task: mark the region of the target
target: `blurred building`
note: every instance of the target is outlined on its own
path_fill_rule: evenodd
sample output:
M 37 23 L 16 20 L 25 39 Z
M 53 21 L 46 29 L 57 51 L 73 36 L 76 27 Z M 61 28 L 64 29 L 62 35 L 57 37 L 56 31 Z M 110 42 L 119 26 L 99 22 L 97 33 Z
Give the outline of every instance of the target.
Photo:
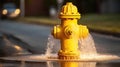
M 25 0 L 25 15 L 28 16 L 34 16 L 47 15 L 48 13 L 48 11 L 45 5 L 46 5 L 44 1 L 45 0 Z
M 78 8 L 80 13 L 85 13 L 83 14 L 90 13 L 103 13 L 101 14 L 110 13 L 120 13 L 120 7 L 119 9 L 120 4 L 120 0 L 70 0 L 74 3 L 72 4 L 75 4 Z M 49 9 L 52 5 L 53 6 L 56 8 L 58 6 L 56 0 L 24 0 L 25 2 L 25 16 L 49 16 Z M 16 3 L 17 6 L 20 7 L 20 0 L 0 0 L 0 8 L 1 8 L 3 4 L 7 2 L 11 2 L 11 1 Z M 71 1 L 69 0 L 64 0 L 64 4 L 69 1 Z
M 120 13 L 120 6 L 119 8 L 120 4 L 120 0 L 75 0 L 75 4 L 76 4 L 79 10 L 79 12 L 87 14 L 85 13 L 99 13 L 103 14 L 110 13 Z
M 120 0 L 102 0 L 99 5 L 100 7 L 99 6 L 100 12 L 101 13 L 120 13 Z

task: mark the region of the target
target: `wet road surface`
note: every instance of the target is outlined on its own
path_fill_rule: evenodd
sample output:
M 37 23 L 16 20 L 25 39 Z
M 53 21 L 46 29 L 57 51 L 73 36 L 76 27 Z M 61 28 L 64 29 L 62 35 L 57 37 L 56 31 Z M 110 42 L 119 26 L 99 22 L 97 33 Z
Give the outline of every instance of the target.
M 15 23 L 12 21 L 0 21 L 0 31 L 3 32 L 9 33 L 12 34 L 21 39 L 25 42 L 29 44 L 31 46 L 36 49 L 37 52 L 38 50 L 38 53 L 44 53 L 46 49 L 47 41 L 49 39 L 47 39 L 51 32 L 52 26 L 46 26 L 38 25 L 24 24 L 15 22 Z M 115 54 L 120 55 L 120 38 L 118 38 L 110 36 L 104 35 L 93 33 L 90 34 L 92 35 L 95 42 L 95 43 L 97 50 L 98 54 L 99 53 Z
M 45 49 L 46 49 L 46 45 L 48 36 L 50 33 L 51 27 L 40 26 L 36 25 L 24 24 L 18 23 L 14 23 L 11 21 L 4 21 L 0 23 L 0 31 L 7 33 L 13 34 L 15 36 L 21 39 L 25 42 L 29 44 L 31 46 L 36 49 L 37 52 L 38 50 L 38 53 L 44 53 Z
M 0 21 L 0 32 L 10 33 L 11 34 L 19 38 L 30 45 L 32 48 L 33 46 L 34 50 L 35 48 L 38 54 L 43 54 L 45 52 L 47 43 L 47 39 L 51 32 L 52 26 L 46 26 L 38 25 L 24 24 L 15 22 L 15 24 L 13 21 L 9 21 L 5 20 L 6 21 Z M 92 35 L 95 42 L 95 45 L 98 53 L 105 54 L 110 54 L 120 56 L 120 38 L 118 38 L 110 36 L 104 35 L 93 33 L 90 34 Z M 30 67 L 28 66 L 33 67 L 52 67 L 50 63 L 48 62 L 49 63 L 43 62 L 40 63 L 24 62 L 25 61 L 21 62 L 8 61 L 6 62 L 7 61 L 2 61 L 1 63 L 0 61 L 0 66 L 7 67 L 11 66 L 16 67 Z M 107 62 L 103 63 L 105 62 L 99 63 L 99 62 L 97 63 L 92 63 L 92 65 L 90 66 L 91 62 L 90 64 L 88 63 L 83 64 L 84 65 L 86 65 L 86 67 L 116 67 L 120 67 L 120 63 L 119 65 L 120 62 L 115 63 Z M 61 67 L 60 66 L 58 62 L 53 63 L 55 62 L 52 62 L 54 67 L 55 67 L 57 66 L 55 65 L 58 65 L 58 66 L 57 67 Z M 89 65 L 87 66 L 86 64 L 87 64 Z

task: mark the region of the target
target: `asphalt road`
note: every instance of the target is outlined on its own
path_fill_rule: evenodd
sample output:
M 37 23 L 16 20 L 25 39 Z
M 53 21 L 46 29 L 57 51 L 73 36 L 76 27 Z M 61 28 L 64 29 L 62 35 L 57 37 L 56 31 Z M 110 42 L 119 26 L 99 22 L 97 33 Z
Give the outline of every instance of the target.
M 27 43 L 35 49 L 37 49 L 35 50 L 39 52 L 37 53 L 43 53 L 45 52 L 48 39 L 48 35 L 49 36 L 51 32 L 52 26 L 46 26 L 38 25 L 26 24 L 20 23 L 13 21 L 3 20 L 5 21 L 0 21 L 0 32 L 3 32 L 12 34 L 17 37 L 21 39 L 22 40 Z M 118 38 L 111 36 L 104 35 L 93 33 L 90 34 L 92 35 L 95 42 L 95 45 L 98 53 L 100 53 L 120 55 L 120 38 Z

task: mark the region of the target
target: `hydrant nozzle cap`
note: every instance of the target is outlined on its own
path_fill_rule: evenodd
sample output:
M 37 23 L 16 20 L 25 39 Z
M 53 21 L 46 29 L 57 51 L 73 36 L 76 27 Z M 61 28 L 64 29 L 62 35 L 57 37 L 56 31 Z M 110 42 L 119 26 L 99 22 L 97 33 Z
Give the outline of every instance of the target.
M 59 15 L 59 18 L 76 18 L 80 19 L 80 15 L 76 6 L 71 3 L 73 2 L 67 2 L 66 5 L 63 6 Z

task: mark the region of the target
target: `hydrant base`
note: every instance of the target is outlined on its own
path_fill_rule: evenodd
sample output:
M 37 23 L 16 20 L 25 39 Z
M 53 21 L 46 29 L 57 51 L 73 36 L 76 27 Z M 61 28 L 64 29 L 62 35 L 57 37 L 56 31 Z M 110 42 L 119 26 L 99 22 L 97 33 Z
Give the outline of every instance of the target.
M 57 58 L 64 60 L 71 60 L 80 59 L 80 57 L 78 56 L 74 56 L 70 55 L 72 56 L 68 55 L 66 55 L 62 56 L 64 55 L 59 55 L 59 57 Z
M 78 51 L 74 52 L 67 52 L 69 53 L 63 52 L 59 52 L 58 54 L 59 58 L 58 56 L 59 59 L 67 60 L 71 59 L 70 60 L 80 59 L 80 52 Z

